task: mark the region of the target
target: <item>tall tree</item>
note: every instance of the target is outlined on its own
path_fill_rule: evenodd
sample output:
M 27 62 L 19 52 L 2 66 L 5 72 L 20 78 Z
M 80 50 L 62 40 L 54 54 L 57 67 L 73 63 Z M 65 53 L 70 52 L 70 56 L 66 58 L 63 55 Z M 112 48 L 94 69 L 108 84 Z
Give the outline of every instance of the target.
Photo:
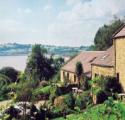
M 54 73 L 54 69 L 51 63 L 50 58 L 49 60 L 46 56 L 47 50 L 44 48 L 40 46 L 42 45 L 37 44 L 32 47 L 32 51 L 28 59 L 27 65 L 25 71 L 27 75 L 27 77 L 31 77 L 29 78 L 30 80 L 32 76 L 32 79 L 41 80 L 39 81 L 43 80 L 47 80 L 52 77 L 52 76 Z
M 77 62 L 76 65 L 75 71 L 78 78 L 79 85 L 80 87 L 80 81 L 83 73 L 83 69 L 82 64 L 81 62 Z
M 99 28 L 99 29 L 96 34 L 94 39 L 95 49 L 98 50 L 105 50 L 110 47 L 113 43 L 112 38 L 112 36 L 114 33 L 115 32 L 124 24 L 122 20 L 118 19 L 115 19 L 112 23 L 108 25 L 104 25 L 103 27 Z

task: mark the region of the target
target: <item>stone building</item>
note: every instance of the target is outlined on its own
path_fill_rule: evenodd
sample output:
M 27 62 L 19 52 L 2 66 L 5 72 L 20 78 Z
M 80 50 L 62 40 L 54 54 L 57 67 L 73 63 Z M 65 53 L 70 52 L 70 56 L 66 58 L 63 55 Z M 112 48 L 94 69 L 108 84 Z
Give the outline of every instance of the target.
M 80 61 L 82 63 L 84 70 L 84 75 L 89 76 L 87 77 L 93 78 L 97 76 L 110 76 L 117 77 L 117 79 L 121 84 L 123 88 L 124 92 L 125 90 L 125 25 L 124 25 L 114 34 L 112 40 L 113 38 L 113 44 L 110 48 L 105 51 L 100 51 L 82 52 L 74 58 L 67 63 L 67 64 L 62 67 L 61 72 L 61 80 L 64 81 L 64 76 L 68 76 L 69 83 L 74 83 L 78 84 L 78 81 L 75 74 L 75 68 L 76 62 Z
M 118 78 L 120 83 L 121 83 L 122 86 L 124 91 L 125 91 L 125 25 L 119 29 L 114 35 L 113 37 L 114 43 L 115 58 L 115 73 L 117 77 Z
M 76 56 L 67 62 L 61 69 L 61 81 L 64 82 L 64 81 L 71 84 L 78 84 L 78 79 L 75 72 L 76 64 L 77 62 L 81 62 L 83 67 L 84 75 L 88 77 L 89 78 L 91 78 L 91 72 L 92 74 L 91 69 L 91 63 L 94 62 L 92 61 L 96 59 L 98 55 L 100 55 L 105 51 L 84 51 L 86 52 L 81 52 Z
M 115 62 L 114 51 L 114 46 L 115 45 L 111 46 L 108 50 L 104 52 L 100 55 L 93 61 L 91 65 L 92 71 L 92 78 L 96 77 L 97 76 L 115 76 L 115 68 L 114 70 L 115 66 Z

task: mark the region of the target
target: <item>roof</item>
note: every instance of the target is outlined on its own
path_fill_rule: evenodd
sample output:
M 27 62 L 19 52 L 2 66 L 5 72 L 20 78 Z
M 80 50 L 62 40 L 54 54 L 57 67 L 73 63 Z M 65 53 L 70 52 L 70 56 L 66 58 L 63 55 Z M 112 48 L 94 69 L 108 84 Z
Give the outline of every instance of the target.
M 84 72 L 88 77 L 91 77 L 91 64 L 93 61 L 93 60 L 97 58 L 97 56 L 101 55 L 104 51 L 83 51 L 85 52 L 81 52 L 67 63 L 68 64 L 66 64 L 60 69 L 75 73 L 76 64 L 77 62 L 81 62 L 83 66 Z
M 118 29 L 119 30 L 115 32 L 117 33 L 114 33 L 113 37 L 114 39 L 117 38 L 125 37 L 125 25 L 124 25 Z
M 94 65 L 105 66 L 109 67 L 113 67 L 115 63 L 114 56 L 114 46 L 112 46 L 108 49 L 106 50 L 108 51 L 106 51 L 102 54 L 97 57 L 92 63 Z

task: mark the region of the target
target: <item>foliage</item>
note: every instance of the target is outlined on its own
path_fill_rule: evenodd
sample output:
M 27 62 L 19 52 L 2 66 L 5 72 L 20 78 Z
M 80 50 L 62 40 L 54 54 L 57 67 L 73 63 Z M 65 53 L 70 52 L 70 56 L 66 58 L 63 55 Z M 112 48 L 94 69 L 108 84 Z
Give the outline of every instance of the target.
M 60 82 L 60 71 L 58 71 L 57 74 L 55 74 L 51 81 L 52 82 L 53 80 L 54 84 L 57 84 L 57 82 Z
M 47 114 L 47 118 L 52 119 L 57 118 L 63 116 L 64 117 L 68 114 L 74 113 L 74 111 L 68 108 L 62 107 L 64 108 L 56 107 L 52 107 L 52 109 L 48 110 Z
M 4 74 L 0 74 L 0 87 L 4 85 L 6 85 L 10 83 L 11 83 L 11 79 L 5 75 Z
M 122 89 L 121 90 L 121 86 L 120 84 L 115 77 L 104 77 L 100 76 L 102 77 L 97 77 L 92 80 L 92 85 L 93 83 L 92 88 L 93 95 L 96 95 L 97 101 L 97 103 L 102 103 L 109 97 L 107 96 L 111 96 L 115 98 L 116 98 L 115 94 L 118 93 L 120 93 Z
M 97 103 L 96 101 L 97 104 L 103 103 L 107 98 L 107 95 L 105 91 L 101 90 L 99 90 L 96 95 L 97 99 Z
M 58 68 L 62 68 L 61 67 L 64 63 L 64 61 L 65 63 L 64 58 L 60 57 L 58 58 L 57 58 L 54 60 L 55 66 L 57 69 L 58 70 L 60 69 Z
M 69 93 L 69 94 L 65 96 L 65 98 L 64 103 L 69 107 L 67 108 L 74 109 L 75 103 L 75 99 L 72 93 Z
M 51 89 L 49 99 L 52 105 L 54 104 L 54 101 L 57 96 L 57 87 L 55 86 L 54 85 Z
M 32 99 L 32 90 L 29 88 L 25 88 L 24 90 L 24 88 L 19 92 L 18 90 L 17 94 L 16 101 L 31 101 Z
M 89 91 L 86 91 L 86 92 L 76 95 L 75 102 L 75 106 L 81 108 L 79 109 L 84 109 L 92 103 L 92 99 L 90 95 Z
M 0 74 L 4 75 L 10 79 L 9 83 L 10 82 L 16 82 L 18 77 L 19 71 L 18 71 L 11 67 L 5 67 L 1 69 L 0 70 Z
M 5 86 L 1 86 L 0 89 L 0 101 L 6 100 L 9 99 L 8 92 L 9 94 L 10 89 L 7 88 L 7 85 L 3 85 Z
M 76 69 L 75 70 L 76 74 L 78 77 L 82 75 L 83 74 L 83 70 L 82 63 L 81 62 L 77 62 L 76 65 Z
M 92 82 L 94 83 L 91 83 L 95 86 L 93 87 L 92 88 L 94 93 L 96 94 L 99 90 L 103 90 L 104 91 L 109 95 L 111 95 L 111 93 L 117 93 L 115 92 L 120 93 L 122 89 L 121 90 L 121 85 L 120 84 L 116 79 L 115 77 L 97 77 L 93 79 Z
M 80 78 L 82 77 L 83 71 L 82 63 L 81 62 L 77 62 L 76 65 L 75 72 L 78 78 L 79 84 L 80 87 Z
M 43 80 L 47 80 L 51 78 L 54 74 L 54 72 L 55 72 L 53 67 L 52 65 L 52 61 L 46 57 L 46 53 L 47 53 L 46 49 L 42 48 L 41 45 L 37 44 L 33 46 L 32 51 L 32 52 L 29 57 L 25 71 L 28 78 L 29 80 L 29 77 L 36 80 L 40 81 Z
M 94 40 L 94 42 L 96 50 L 105 50 L 110 47 L 113 43 L 112 36 L 116 30 L 117 30 L 123 25 L 123 21 L 122 21 L 119 19 L 115 19 L 112 23 L 108 25 L 104 25 L 103 27 L 99 28 L 99 29 L 96 34 Z
M 0 78 L 0 101 L 9 99 L 9 94 L 7 93 L 11 92 L 11 88 L 8 86 L 17 80 L 17 75 L 16 77 L 17 73 L 16 71 L 15 73 L 16 70 L 6 67 L 6 68 L 1 69 Z M 16 75 L 13 77 L 11 76 Z M 11 71 L 12 69 L 12 73 Z M 15 79 L 12 79 L 13 78 Z
M 89 79 L 85 76 L 84 75 L 82 82 L 82 84 L 81 85 L 84 91 L 89 90 L 91 87 L 90 82 L 92 81 Z
M 33 93 L 34 95 L 43 94 L 50 94 L 51 88 L 51 86 L 47 86 L 45 87 L 39 87 L 35 89 Z
M 71 114 L 66 116 L 66 120 L 78 120 L 76 119 L 81 120 L 99 120 L 97 119 L 102 120 L 124 120 L 125 116 L 125 103 L 113 101 L 112 97 L 111 99 L 110 97 L 104 104 L 100 104 L 96 106 L 94 106 L 85 110 L 85 111 L 81 113 Z M 64 119 L 62 116 L 61 118 L 53 119 L 56 120 L 64 120 Z
M 18 101 L 24 101 L 22 100 L 27 101 L 32 101 L 34 96 L 33 95 L 33 89 L 35 89 L 38 85 L 37 81 L 33 80 L 23 81 L 22 79 L 17 85 L 17 87 L 15 87 L 15 92 L 17 96 L 15 100 Z

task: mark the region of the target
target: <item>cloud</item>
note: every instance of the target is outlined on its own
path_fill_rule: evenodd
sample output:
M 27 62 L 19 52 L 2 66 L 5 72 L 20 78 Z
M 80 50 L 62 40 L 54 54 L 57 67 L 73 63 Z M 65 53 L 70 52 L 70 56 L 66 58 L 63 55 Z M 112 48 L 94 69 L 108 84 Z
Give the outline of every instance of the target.
M 47 12 L 51 10 L 52 8 L 52 6 L 51 5 L 47 5 L 42 9 L 46 12 Z
M 78 3 L 82 1 L 79 0 L 65 0 L 66 4 L 70 6 L 77 4 Z
M 1 13 L 0 14 L 0 40 L 4 40 L 13 42 L 20 41 L 18 42 L 33 43 L 36 39 L 36 42 L 39 42 L 47 44 L 64 45 L 73 46 L 88 45 L 93 44 L 93 42 L 94 36 L 99 27 L 107 23 L 113 19 L 113 15 L 116 15 L 121 17 L 124 16 L 125 10 L 125 0 L 70 0 L 46 0 L 48 1 L 38 0 L 34 5 L 34 2 L 27 2 L 24 0 L 20 0 L 21 2 L 17 1 L 14 3 L 10 2 L 5 2 L 1 1 L 0 4 Z M 11 8 L 10 4 L 12 4 Z
M 21 9 L 23 8 L 17 8 L 17 13 L 26 14 L 32 13 L 32 10 L 29 8 Z
M 123 0 L 108 0 L 106 4 L 106 1 L 104 0 L 87 0 L 83 2 L 83 0 L 78 0 L 76 3 L 76 0 L 66 0 L 66 4 L 72 6 L 71 9 L 60 11 L 55 22 L 50 25 L 48 29 L 50 34 L 54 40 L 63 41 L 60 43 L 64 44 L 66 44 L 65 43 L 69 45 L 71 44 L 75 46 L 76 45 L 89 45 L 93 43 L 93 40 L 96 32 L 100 26 L 107 23 L 111 20 L 112 20 L 114 15 L 120 16 L 120 15 L 124 16 L 122 14 L 125 10 L 124 4 L 125 6 L 125 1 Z M 74 40 L 74 45 L 73 43 Z
M 23 11 L 26 13 L 31 13 L 33 11 L 29 8 L 27 8 Z

